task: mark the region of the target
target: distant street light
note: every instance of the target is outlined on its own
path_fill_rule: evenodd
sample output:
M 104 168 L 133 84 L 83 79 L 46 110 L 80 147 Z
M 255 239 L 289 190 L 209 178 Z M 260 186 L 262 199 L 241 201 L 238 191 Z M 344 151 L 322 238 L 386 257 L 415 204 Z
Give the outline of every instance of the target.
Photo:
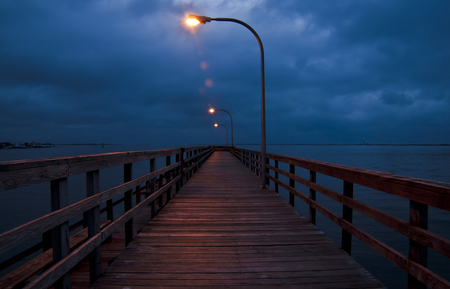
M 233 122 L 231 114 L 227 111 L 223 109 L 217 109 L 211 108 L 209 111 L 210 113 L 214 113 L 216 111 L 223 111 L 227 113 L 230 117 L 231 123 L 231 133 L 232 149 L 232 153 L 234 156 L 234 150 L 233 133 Z
M 265 116 L 265 87 L 264 64 L 264 51 L 262 42 L 259 36 L 256 32 L 251 26 L 244 22 L 240 20 L 232 18 L 213 18 L 205 16 L 200 16 L 192 14 L 189 14 L 186 20 L 186 23 L 191 26 L 195 26 L 199 24 L 205 24 L 206 22 L 217 21 L 221 21 L 234 22 L 242 25 L 249 29 L 253 33 L 256 38 L 258 42 L 260 47 L 261 61 L 261 155 L 262 153 L 261 162 L 261 166 L 262 184 L 261 188 L 266 188 L 266 182 L 267 178 L 266 173 L 266 139 Z
M 222 126 L 226 128 L 226 145 L 228 148 L 228 130 L 226 126 L 222 124 L 214 124 L 215 127 Z

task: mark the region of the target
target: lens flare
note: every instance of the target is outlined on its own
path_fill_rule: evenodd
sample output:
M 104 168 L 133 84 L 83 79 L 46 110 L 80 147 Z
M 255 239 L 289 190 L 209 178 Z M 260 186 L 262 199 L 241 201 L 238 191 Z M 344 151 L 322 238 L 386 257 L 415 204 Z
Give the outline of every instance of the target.
M 209 88 L 213 87 L 213 81 L 212 80 L 208 78 L 208 79 L 205 80 L 205 86 Z
M 203 62 L 200 62 L 200 68 L 203 70 L 207 70 L 208 69 L 208 65 L 205 61 L 201 61 Z

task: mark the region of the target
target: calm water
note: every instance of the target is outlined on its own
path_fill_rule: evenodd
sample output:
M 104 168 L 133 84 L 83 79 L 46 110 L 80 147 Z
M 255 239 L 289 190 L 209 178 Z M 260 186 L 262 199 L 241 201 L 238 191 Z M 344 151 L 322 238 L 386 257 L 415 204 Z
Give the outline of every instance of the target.
M 267 152 L 294 156 L 380 171 L 388 172 L 400 175 L 421 178 L 450 183 L 450 147 L 442 146 L 324 146 L 318 145 L 282 146 L 268 145 Z M 50 212 L 49 195 L 49 183 L 43 183 L 0 193 L 0 233 Z M 23 159 L 31 159 L 102 153 L 120 151 L 160 149 L 156 147 L 140 145 L 119 146 L 64 146 L 42 149 L 28 149 L 0 150 L 0 161 Z M 407 274 L 374 252 L 364 244 L 353 238 L 352 256 L 369 271 L 389 288 L 406 288 Z M 393 196 L 355 185 L 354 195 L 356 199 L 404 220 L 409 221 L 409 201 Z M 386 228 L 354 211 L 354 223 L 369 233 L 405 255 L 408 255 L 408 239 L 392 230 Z M 429 230 L 450 239 L 450 213 L 434 208 L 429 208 Z M 450 260 L 429 249 L 429 268 L 450 281 Z M 102 190 L 118 185 L 123 177 L 121 167 L 100 171 L 100 185 Z M 85 183 L 83 174 L 69 178 L 70 203 L 83 199 L 85 193 Z M 341 229 L 332 222 L 318 214 L 317 219 L 317 226 L 322 230 L 334 241 L 340 245 Z M 342 192 L 342 181 L 317 174 L 317 183 L 339 192 Z M 317 201 L 339 215 L 342 215 L 342 207 L 318 193 Z M 149 171 L 148 162 L 142 162 L 133 166 L 133 174 L 135 178 Z M 308 208 L 296 198 L 296 207 L 303 215 L 308 216 Z M 297 169 L 296 174 L 309 179 L 309 172 Z M 260 146 L 241 146 L 248 149 L 260 150 Z M 302 188 L 297 184 L 297 188 L 303 193 L 308 194 L 309 190 Z M 164 166 L 165 159 L 157 162 L 157 167 Z M 280 194 L 287 199 L 287 192 L 280 189 Z M 39 240 L 30 240 L 30 244 Z M 1 261 L 8 256 L 1 256 Z M 279 166 L 288 171 L 287 167 Z

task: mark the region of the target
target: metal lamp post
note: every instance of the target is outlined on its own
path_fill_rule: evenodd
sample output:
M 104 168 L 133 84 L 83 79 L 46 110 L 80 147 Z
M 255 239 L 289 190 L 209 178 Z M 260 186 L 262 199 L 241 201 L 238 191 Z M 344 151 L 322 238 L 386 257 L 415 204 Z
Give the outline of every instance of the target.
M 259 43 L 261 55 L 261 152 L 262 156 L 261 161 L 261 167 L 262 183 L 261 188 L 266 188 L 266 183 L 267 179 L 266 174 L 266 138 L 265 115 L 265 84 L 264 61 L 264 51 L 262 42 L 259 36 L 256 32 L 251 26 L 244 22 L 240 20 L 232 18 L 213 18 L 205 16 L 200 16 L 192 14 L 189 14 L 186 20 L 186 23 L 191 26 L 194 26 L 200 24 L 204 24 L 207 22 L 215 21 L 219 21 L 234 22 L 242 25 L 249 29 L 254 35 Z
M 214 113 L 216 111 L 223 111 L 227 113 L 230 117 L 231 123 L 231 135 L 232 149 L 232 153 L 234 156 L 234 150 L 233 133 L 233 120 L 231 114 L 227 111 L 223 109 L 216 109 L 212 108 L 208 111 L 211 113 Z
M 226 126 L 222 124 L 214 124 L 215 127 L 221 126 L 225 127 L 226 131 L 226 145 L 228 148 L 228 130 Z

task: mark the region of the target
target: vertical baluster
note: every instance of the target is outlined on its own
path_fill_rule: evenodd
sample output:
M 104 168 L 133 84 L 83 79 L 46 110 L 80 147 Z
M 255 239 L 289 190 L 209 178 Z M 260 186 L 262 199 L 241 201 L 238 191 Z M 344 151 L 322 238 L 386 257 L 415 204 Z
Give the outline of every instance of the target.
M 193 163 L 196 163 L 198 159 L 198 154 L 197 156 L 198 150 L 194 150 L 194 152 L 193 153 L 195 157 L 194 156 Z M 197 165 L 195 165 L 192 172 L 191 177 L 197 170 Z
M 250 167 L 252 172 L 255 173 L 255 167 L 254 154 L 252 153 L 250 153 Z
M 64 223 L 52 229 L 53 258 L 53 262 L 56 263 L 67 256 L 70 252 L 69 235 L 69 226 L 68 222 L 64 222 Z M 54 211 L 61 209 L 68 206 L 68 183 L 67 178 L 61 178 L 50 182 L 51 190 L 51 210 Z M 54 288 L 70 288 L 71 284 L 69 272 L 62 277 L 54 284 Z
M 161 175 L 163 174 L 159 175 L 158 182 L 158 190 L 162 188 L 163 184 L 163 175 Z M 160 210 L 163 206 L 163 199 L 161 194 L 158 198 L 158 205 L 159 209 L 157 210 Z
M 50 229 L 49 231 L 47 231 L 42 234 L 42 238 L 43 250 L 44 252 L 52 248 L 51 231 Z
M 126 246 L 132 241 L 133 237 L 133 218 L 130 219 L 130 220 L 125 223 L 125 240 Z M 125 212 L 129 211 L 132 207 L 132 190 L 129 190 L 124 193 L 124 208 Z M 126 183 L 132 180 L 132 163 L 129 163 L 124 165 L 124 183 Z
M 180 165 L 179 169 L 180 169 L 179 173 L 180 177 L 179 186 L 180 188 L 183 187 L 184 183 L 184 156 L 185 148 L 181 148 L 180 155 Z
M 136 185 L 136 190 L 135 194 L 136 200 L 136 204 L 140 203 L 141 199 L 141 187 L 140 183 L 137 187 Z
M 266 157 L 266 172 L 264 172 L 268 175 L 270 175 L 270 168 L 269 170 L 268 166 L 270 163 L 270 161 L 268 157 Z M 266 181 L 266 185 L 269 186 L 270 186 L 270 180 L 267 176 Z
M 279 190 L 278 183 L 276 182 L 274 182 L 275 190 L 276 193 L 279 194 Z M 275 179 L 277 179 L 278 181 L 279 175 L 278 171 L 275 171 Z M 278 168 L 279 165 L 277 160 L 275 160 L 275 168 Z
M 423 229 L 428 230 L 428 206 L 411 200 L 410 203 L 410 225 L 419 227 Z M 427 267 L 428 261 L 427 247 L 413 240 L 409 239 L 409 259 L 420 264 L 425 267 Z M 408 274 L 408 289 L 426 289 L 427 287 L 421 282 L 412 276 Z
M 262 178 L 261 169 L 262 165 L 261 160 L 261 156 L 255 154 L 256 161 L 255 163 L 257 168 L 256 171 L 256 175 L 261 178 Z
M 165 174 L 166 184 L 168 184 L 170 182 L 171 178 L 171 171 L 167 171 Z M 166 192 L 166 204 L 170 201 L 171 197 L 171 188 L 169 188 Z M 171 163 L 171 156 L 166 156 L 166 166 L 169 166 Z
M 309 219 L 312 224 L 316 225 L 316 209 L 315 209 L 310 206 L 309 211 Z M 311 170 L 310 171 L 310 182 L 315 183 L 316 183 L 316 172 Z M 310 198 L 312 201 L 316 201 L 316 191 L 310 188 Z
M 151 219 L 153 219 L 156 215 L 156 204 L 154 199 L 151 203 Z M 155 183 L 156 177 L 155 177 L 150 180 L 149 188 L 150 186 L 150 195 L 154 193 L 155 191 Z M 150 159 L 150 172 L 154 172 L 156 168 L 155 163 L 155 159 Z
M 289 192 L 289 202 L 294 208 L 295 204 L 295 195 L 293 193 Z M 290 177 L 289 182 L 290 187 L 295 188 L 295 181 L 291 178 Z M 295 175 L 295 167 L 294 165 L 290 165 L 290 173 Z
M 193 173 L 193 168 L 190 170 L 188 175 L 189 175 L 188 179 L 190 179 L 192 177 Z M 189 162 L 189 167 L 192 166 L 193 162 L 193 159 L 191 159 Z M 193 150 L 191 150 L 190 153 L 190 157 L 192 158 L 193 156 Z
M 348 232 L 346 230 L 342 229 L 342 249 L 348 253 L 350 256 L 351 254 L 352 242 L 352 235 Z M 350 198 L 353 198 L 353 193 L 354 195 L 353 188 L 353 183 L 346 181 L 344 181 L 344 187 L 343 192 L 344 196 L 346 196 Z M 351 223 L 352 223 L 353 217 L 353 209 L 345 205 L 343 205 L 343 219 Z
M 180 181 L 178 181 L 176 182 L 176 186 L 175 193 L 177 193 L 179 191 L 180 187 Z M 176 177 L 178 177 L 180 175 L 180 171 L 181 171 L 180 167 L 178 167 L 174 170 L 176 171 L 175 176 Z M 176 153 L 176 157 L 175 161 L 176 163 L 180 163 L 180 155 L 181 153 L 177 154 Z
M 100 276 L 102 272 L 101 255 L 101 247 L 97 246 L 89 255 L 90 284 L 93 284 Z M 90 238 L 94 236 L 100 232 L 100 206 L 97 206 L 89 210 L 88 209 L 86 216 L 87 216 L 88 238 Z M 99 185 L 99 170 L 88 172 L 86 174 L 86 193 L 87 197 L 89 197 L 97 194 L 100 192 Z

